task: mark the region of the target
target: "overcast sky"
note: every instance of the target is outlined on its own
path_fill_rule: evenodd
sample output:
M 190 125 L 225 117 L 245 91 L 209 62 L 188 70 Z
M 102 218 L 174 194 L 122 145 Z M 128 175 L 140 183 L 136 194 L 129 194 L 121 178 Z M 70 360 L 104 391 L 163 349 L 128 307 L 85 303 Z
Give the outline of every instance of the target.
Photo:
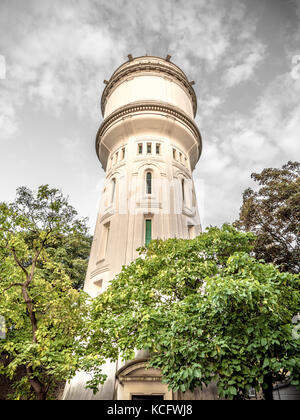
M 203 152 L 194 173 L 201 219 L 204 227 L 234 221 L 238 216 L 244 189 L 251 185 L 250 174 L 266 167 L 278 167 L 290 160 L 300 160 L 300 0 L 96 0 L 92 1 L 50 0 L 0 0 L 0 201 L 13 200 L 17 186 L 25 185 L 32 188 L 45 183 L 60 188 L 81 215 L 89 217 L 89 223 L 93 232 L 104 174 L 95 152 L 95 135 L 102 120 L 99 103 L 105 79 L 109 79 L 113 71 L 127 59 L 127 54 L 165 56 L 170 53 L 173 62 L 182 68 L 190 80 L 194 80 L 198 102 L 197 123 L 203 136 Z

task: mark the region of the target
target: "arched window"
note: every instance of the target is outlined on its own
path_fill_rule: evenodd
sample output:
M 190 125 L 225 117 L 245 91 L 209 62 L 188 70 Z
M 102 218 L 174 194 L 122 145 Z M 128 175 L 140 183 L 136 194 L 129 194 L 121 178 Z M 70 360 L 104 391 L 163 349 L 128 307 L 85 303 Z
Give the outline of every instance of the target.
M 111 203 L 115 202 L 114 201 L 115 193 L 116 184 L 116 180 L 114 177 L 111 182 L 112 182 L 111 189 Z
M 148 194 L 152 194 L 152 174 L 151 172 L 147 172 L 146 175 L 146 193 Z

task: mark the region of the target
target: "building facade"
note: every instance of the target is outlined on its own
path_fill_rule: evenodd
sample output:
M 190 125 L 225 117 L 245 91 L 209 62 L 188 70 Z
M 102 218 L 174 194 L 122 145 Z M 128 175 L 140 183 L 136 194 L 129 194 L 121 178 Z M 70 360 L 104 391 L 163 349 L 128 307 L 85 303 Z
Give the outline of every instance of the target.
M 200 133 L 194 121 L 197 108 L 197 101 L 193 86 L 181 69 L 170 61 L 170 55 L 165 58 L 146 56 L 134 58 L 129 54 L 129 60 L 120 66 L 106 83 L 101 100 L 101 108 L 104 119 L 96 135 L 96 152 L 106 174 L 85 283 L 84 290 L 94 297 L 103 292 L 111 281 L 121 270 L 123 265 L 127 265 L 138 256 L 137 249 L 155 238 L 167 239 L 172 237 L 185 238 L 192 238 L 199 234 L 201 229 L 192 173 L 201 154 L 202 142 Z M 140 351 L 135 360 L 125 363 L 107 364 L 104 369 L 109 378 L 94 397 L 91 391 L 84 390 L 85 374 L 80 372 L 66 388 L 64 394 L 65 399 L 144 399 L 148 398 L 167 399 L 178 399 L 179 395 L 173 395 L 160 380 L 160 372 L 154 369 L 146 370 L 147 355 Z

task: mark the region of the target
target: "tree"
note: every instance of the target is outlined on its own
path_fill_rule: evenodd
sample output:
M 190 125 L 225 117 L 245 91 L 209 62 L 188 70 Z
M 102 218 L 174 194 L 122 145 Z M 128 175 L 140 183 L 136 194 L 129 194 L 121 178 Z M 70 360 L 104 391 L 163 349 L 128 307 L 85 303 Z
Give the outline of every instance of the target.
M 291 375 L 295 386 L 299 384 L 300 365 L 299 342 L 292 334 L 292 317 L 299 310 L 300 290 L 299 276 L 288 273 L 282 273 L 274 266 L 255 259 L 249 256 L 255 237 L 252 233 L 242 233 L 225 224 L 222 229 L 211 228 L 193 240 L 173 239 L 152 241 L 147 248 L 141 248 L 141 257 L 123 269 L 105 292 L 93 301 L 91 317 L 95 329 L 88 346 L 91 353 L 96 352 L 98 343 L 106 340 L 106 354 L 112 359 L 132 359 L 136 350 L 148 349 L 150 354 L 149 366 L 161 369 L 163 380 L 174 390 L 186 391 L 217 381 L 219 396 L 229 398 L 247 398 L 250 388 L 263 389 L 266 398 L 272 398 L 272 384 Z
M 239 219 L 235 224 L 238 228 L 255 233 L 257 237 L 254 247 L 255 256 L 259 259 L 263 259 L 267 262 L 271 262 L 278 266 L 281 271 L 288 271 L 294 273 L 299 273 L 300 261 L 300 164 L 297 162 L 289 162 L 280 169 L 266 168 L 260 174 L 252 173 L 251 177 L 262 187 L 256 192 L 250 188 L 246 189 L 243 195 L 243 203 L 240 212 Z
M 66 234 L 57 235 L 57 239 L 56 243 L 52 245 L 52 249 L 48 248 L 48 252 L 51 253 L 51 258 L 62 263 L 66 272 L 70 278 L 73 287 L 79 290 L 83 289 L 84 282 L 92 241 L 92 236 L 88 234 L 87 226 L 84 224 L 82 225 L 83 231 L 79 230 L 71 232 L 66 235 Z
M 5 321 L 5 338 L 0 340 L 0 353 L 6 357 L 6 361 L 0 360 L 0 373 L 14 380 L 15 373 L 21 367 L 25 367 L 26 375 L 14 384 L 16 391 L 13 398 L 38 399 L 42 400 L 51 397 L 55 384 L 59 381 L 70 379 L 80 369 L 93 373 L 100 383 L 104 378 L 101 373 L 101 356 L 91 358 L 85 354 L 85 341 L 88 336 L 87 323 L 89 308 L 89 300 L 86 294 L 73 288 L 74 280 L 78 281 L 79 273 L 83 271 L 86 264 L 85 249 L 80 256 L 77 250 L 83 238 L 87 238 L 87 229 L 85 220 L 76 219 L 76 210 L 70 206 L 59 190 L 43 186 L 39 187 L 36 194 L 24 187 L 18 188 L 16 200 L 12 204 L 0 203 L 0 315 Z

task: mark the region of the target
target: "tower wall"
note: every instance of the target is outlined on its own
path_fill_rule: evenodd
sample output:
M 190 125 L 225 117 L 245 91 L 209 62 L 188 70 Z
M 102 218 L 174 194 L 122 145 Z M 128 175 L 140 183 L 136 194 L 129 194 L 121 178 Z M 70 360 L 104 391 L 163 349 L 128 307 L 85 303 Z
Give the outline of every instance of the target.
M 101 102 L 104 120 L 99 129 L 96 141 L 96 151 L 106 175 L 85 284 L 85 290 L 93 296 L 101 293 L 120 270 L 138 256 L 136 249 L 145 244 L 146 220 L 151 220 L 152 239 L 176 237 L 185 238 L 193 237 L 200 232 L 200 223 L 192 177 L 192 172 L 201 152 L 201 137 L 193 118 L 196 108 L 195 94 L 184 73 L 174 64 L 158 57 L 141 57 L 125 63 L 114 72 L 103 93 Z M 146 173 L 151 173 L 152 181 L 151 193 L 147 193 Z

